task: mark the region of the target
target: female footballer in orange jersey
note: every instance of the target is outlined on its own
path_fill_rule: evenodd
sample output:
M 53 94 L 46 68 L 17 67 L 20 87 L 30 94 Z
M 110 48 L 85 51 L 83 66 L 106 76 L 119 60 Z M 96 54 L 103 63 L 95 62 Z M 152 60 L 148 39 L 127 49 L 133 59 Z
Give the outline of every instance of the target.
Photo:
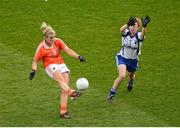
M 63 118 L 70 118 L 69 112 L 68 112 L 67 108 L 68 96 L 76 98 L 80 96 L 82 94 L 81 93 L 74 90 L 69 87 L 69 75 L 70 71 L 66 65 L 65 64 L 62 57 L 60 56 L 60 52 L 63 51 L 64 51 L 70 56 L 80 60 L 81 62 L 85 62 L 85 58 L 84 57 L 79 55 L 74 51 L 67 46 L 61 39 L 55 38 L 56 34 L 52 27 L 43 22 L 41 26 L 41 29 L 43 33 L 44 37 L 44 38 L 37 48 L 35 55 L 33 59 L 32 68 L 32 70 L 29 75 L 29 79 L 32 80 L 37 70 L 37 66 L 39 61 L 42 59 L 45 70 L 49 77 L 50 77 L 56 81 L 57 81 L 61 89 L 60 104 L 60 117 Z

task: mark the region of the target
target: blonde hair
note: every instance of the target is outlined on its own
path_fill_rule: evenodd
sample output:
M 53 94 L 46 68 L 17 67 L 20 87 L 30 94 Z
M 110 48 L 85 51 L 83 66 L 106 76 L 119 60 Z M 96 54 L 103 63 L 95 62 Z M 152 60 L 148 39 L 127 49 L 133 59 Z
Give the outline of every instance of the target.
M 40 28 L 41 28 L 42 31 L 44 36 L 48 36 L 50 34 L 54 34 L 55 32 L 51 26 L 49 25 L 46 24 L 48 23 L 43 22 Z
M 142 23 L 140 18 L 136 17 L 137 22 L 138 26 L 138 28 L 141 28 L 142 27 Z

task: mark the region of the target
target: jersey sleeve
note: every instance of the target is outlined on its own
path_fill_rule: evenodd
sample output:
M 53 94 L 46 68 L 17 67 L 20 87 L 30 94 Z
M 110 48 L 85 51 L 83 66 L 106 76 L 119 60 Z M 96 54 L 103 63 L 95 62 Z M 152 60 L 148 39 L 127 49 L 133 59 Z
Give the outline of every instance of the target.
M 64 50 L 65 46 L 64 42 L 60 39 L 56 39 L 56 47 L 57 45 L 59 49 Z
M 37 62 L 41 60 L 42 58 L 41 45 L 39 45 L 34 56 L 33 60 Z
M 141 39 L 142 35 L 141 37 L 142 33 L 143 32 L 138 32 L 138 39 L 142 42 L 145 38 L 146 37 L 142 38 Z

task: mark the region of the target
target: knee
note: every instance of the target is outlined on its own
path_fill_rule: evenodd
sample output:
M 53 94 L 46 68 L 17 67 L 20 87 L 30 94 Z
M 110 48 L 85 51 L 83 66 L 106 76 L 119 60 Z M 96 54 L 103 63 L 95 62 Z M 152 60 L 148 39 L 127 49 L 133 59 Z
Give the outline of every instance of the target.
M 60 84 L 65 82 L 64 78 L 59 76 L 56 78 L 56 81 Z
M 119 75 L 118 78 L 120 80 L 124 80 L 125 79 L 125 75 Z
M 133 78 L 131 79 L 135 78 L 135 74 L 131 74 L 130 73 L 129 78 Z

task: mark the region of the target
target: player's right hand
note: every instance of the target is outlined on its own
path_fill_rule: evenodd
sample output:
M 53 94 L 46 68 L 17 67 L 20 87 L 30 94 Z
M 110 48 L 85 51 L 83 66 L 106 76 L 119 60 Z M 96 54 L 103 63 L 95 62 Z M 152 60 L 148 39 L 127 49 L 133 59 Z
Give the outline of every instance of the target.
M 136 24 L 134 23 L 137 22 L 137 21 L 135 17 L 130 17 L 130 18 L 127 24 L 128 26 L 132 26 Z
M 32 70 L 29 74 L 29 80 L 32 80 L 35 75 L 36 72 L 33 68 Z

